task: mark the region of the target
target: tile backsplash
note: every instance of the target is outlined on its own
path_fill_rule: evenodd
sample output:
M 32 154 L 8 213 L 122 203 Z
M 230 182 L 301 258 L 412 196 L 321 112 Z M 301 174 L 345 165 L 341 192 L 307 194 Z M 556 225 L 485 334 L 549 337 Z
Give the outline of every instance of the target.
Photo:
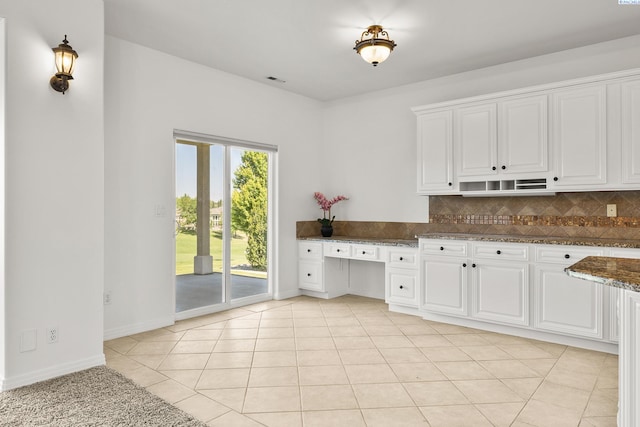
M 334 235 L 368 238 L 397 238 L 408 239 L 421 234 L 432 232 L 447 232 L 541 236 L 628 239 L 640 239 L 640 191 L 559 193 L 554 196 L 485 197 L 439 196 L 430 196 L 429 223 L 338 221 L 334 222 Z M 302 221 L 296 223 L 296 237 L 319 236 L 319 224 L 315 221 Z M 617 204 L 617 217 L 606 217 L 606 204 Z
M 640 237 L 640 191 L 560 193 L 554 196 L 465 198 L 460 196 L 430 196 L 430 209 L 429 220 L 432 226 L 445 227 L 451 231 L 469 232 L 478 226 L 486 233 L 502 234 L 504 231 L 515 234 L 636 239 Z M 616 204 L 618 217 L 606 217 L 606 204 Z

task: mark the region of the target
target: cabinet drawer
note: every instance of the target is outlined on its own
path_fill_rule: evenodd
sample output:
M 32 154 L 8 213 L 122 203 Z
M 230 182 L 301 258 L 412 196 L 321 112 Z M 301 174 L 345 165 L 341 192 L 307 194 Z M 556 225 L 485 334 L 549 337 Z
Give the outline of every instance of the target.
M 381 247 L 373 245 L 361 245 L 357 244 L 355 245 L 351 245 L 351 254 L 352 258 L 361 259 L 374 261 L 381 259 L 380 252 Z
M 569 246 L 548 246 L 542 245 L 535 248 L 536 254 L 536 261 L 539 262 L 555 263 L 559 264 L 570 265 L 588 256 L 599 256 L 603 255 L 603 250 L 599 249 L 579 247 Z
M 324 255 L 326 256 L 343 258 L 347 258 L 351 256 L 351 245 L 347 243 L 324 243 Z
M 298 245 L 298 257 L 301 259 L 318 260 L 322 260 L 322 243 L 316 242 L 312 242 L 300 241 Z
M 390 248 L 388 251 L 388 256 L 387 261 L 389 267 L 400 268 L 410 268 L 417 269 L 419 264 L 418 263 L 418 253 L 417 249 L 407 249 Z
M 323 291 L 322 268 L 322 262 L 306 261 L 299 261 L 298 266 L 298 273 L 299 287 L 301 288 L 319 291 Z
M 417 305 L 417 275 L 407 270 L 393 270 L 389 272 L 388 279 L 388 293 L 387 298 L 388 302 L 405 303 L 409 303 Z
M 501 260 L 501 259 L 508 260 L 519 260 L 524 261 L 528 260 L 529 256 L 528 246 L 524 245 L 517 245 L 506 243 L 473 243 L 473 258 L 479 258 Z
M 422 253 L 436 255 L 461 256 L 467 256 L 467 244 L 464 242 L 453 240 L 426 240 L 420 240 L 420 250 Z

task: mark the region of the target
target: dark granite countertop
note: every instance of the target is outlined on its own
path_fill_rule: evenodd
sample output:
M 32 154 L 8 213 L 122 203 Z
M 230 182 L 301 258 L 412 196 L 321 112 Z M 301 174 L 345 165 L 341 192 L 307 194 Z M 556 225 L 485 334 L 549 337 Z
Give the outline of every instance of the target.
M 331 237 L 298 237 L 298 240 L 307 240 L 323 242 L 334 242 L 358 244 L 383 245 L 387 246 L 410 247 L 418 248 L 418 239 L 404 239 L 382 238 L 366 238 L 347 236 L 333 236 Z
M 629 290 L 640 292 L 640 259 L 621 258 L 594 256 L 589 256 L 565 269 L 569 276 L 575 277 Z
M 495 235 L 483 234 L 461 233 L 428 233 L 416 236 L 420 238 L 431 239 L 447 239 L 462 240 L 485 241 L 536 244 L 570 245 L 583 246 L 615 247 L 620 248 L 640 248 L 640 240 L 609 239 L 603 238 L 565 237 L 541 236 L 513 235 Z

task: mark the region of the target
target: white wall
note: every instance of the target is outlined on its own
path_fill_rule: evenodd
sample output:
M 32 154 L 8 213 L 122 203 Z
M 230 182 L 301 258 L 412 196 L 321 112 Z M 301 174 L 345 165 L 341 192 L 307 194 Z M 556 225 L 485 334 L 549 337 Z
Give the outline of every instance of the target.
M 315 101 L 199 65 L 112 37 L 106 36 L 105 149 L 105 290 L 112 292 L 112 304 L 105 307 L 105 337 L 110 338 L 172 323 L 174 315 L 173 281 L 175 270 L 173 263 L 174 239 L 173 209 L 175 205 L 174 182 L 174 129 L 277 145 L 279 149 L 279 215 L 278 234 L 279 298 L 297 294 L 295 231 L 295 222 L 316 216 L 312 192 L 324 181 L 319 160 L 322 123 L 321 104 Z M 153 216 L 156 204 L 164 207 L 168 215 L 160 218 Z
M 103 363 L 102 340 L 103 234 L 103 62 L 104 16 L 102 0 L 0 1 L 0 16 L 6 18 L 7 62 L 5 157 L 6 179 L 6 211 L 4 307 L 5 338 L 1 343 L 5 359 L 0 379 L 2 388 L 10 388 Z M 65 96 L 49 87 L 49 79 L 55 72 L 52 48 L 61 42 L 65 34 L 79 56 L 75 78 Z M 34 351 L 20 352 L 20 343 L 23 331 L 36 330 L 37 346 Z M 52 345 L 45 342 L 45 330 L 49 327 L 58 327 L 60 341 Z
M 416 121 L 411 107 L 460 98 L 640 67 L 640 35 L 623 39 L 506 64 L 337 101 L 325 105 L 325 145 L 327 152 L 333 153 L 331 161 L 326 164 L 327 172 L 323 174 L 331 194 L 346 194 L 352 199 L 337 205 L 334 213 L 341 219 L 364 221 L 391 221 L 424 222 L 428 219 L 428 203 L 426 196 L 416 196 Z M 393 55 L 382 67 L 393 67 Z

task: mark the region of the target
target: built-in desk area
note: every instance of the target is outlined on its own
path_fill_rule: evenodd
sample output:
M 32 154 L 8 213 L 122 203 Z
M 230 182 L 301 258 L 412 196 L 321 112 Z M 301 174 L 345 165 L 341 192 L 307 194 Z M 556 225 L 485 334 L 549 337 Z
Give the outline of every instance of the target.
M 391 306 L 407 307 L 417 309 L 418 305 L 419 272 L 418 239 L 364 239 L 340 237 L 330 238 L 307 238 L 298 240 L 298 284 L 303 294 L 321 298 L 332 298 L 347 294 L 383 299 Z

